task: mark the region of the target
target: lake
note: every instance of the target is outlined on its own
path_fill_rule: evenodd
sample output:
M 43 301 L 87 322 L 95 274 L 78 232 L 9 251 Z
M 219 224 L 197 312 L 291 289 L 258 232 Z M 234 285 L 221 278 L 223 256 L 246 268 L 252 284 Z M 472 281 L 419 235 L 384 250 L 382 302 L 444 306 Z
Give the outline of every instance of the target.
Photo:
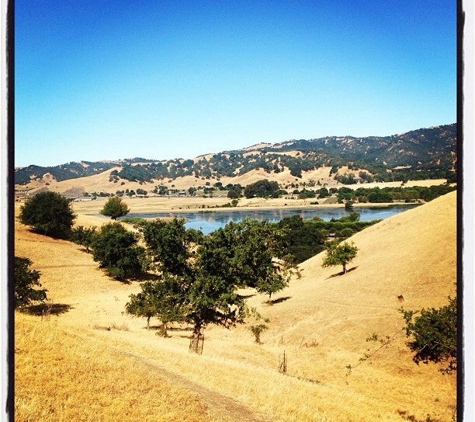
M 285 208 L 241 210 L 237 209 L 221 210 L 208 210 L 189 212 L 184 211 L 164 212 L 134 213 L 129 213 L 126 217 L 155 218 L 171 217 L 184 218 L 186 221 L 185 227 L 196 229 L 208 234 L 224 226 L 232 221 L 236 223 L 241 221 L 247 217 L 261 221 L 277 222 L 284 218 L 299 214 L 304 219 L 311 219 L 316 216 L 326 221 L 337 219 L 349 214 L 343 207 L 337 208 L 322 208 Z M 409 204 L 407 205 L 393 205 L 385 207 L 354 207 L 354 211 L 360 214 L 360 221 L 368 221 L 388 218 L 418 205 Z

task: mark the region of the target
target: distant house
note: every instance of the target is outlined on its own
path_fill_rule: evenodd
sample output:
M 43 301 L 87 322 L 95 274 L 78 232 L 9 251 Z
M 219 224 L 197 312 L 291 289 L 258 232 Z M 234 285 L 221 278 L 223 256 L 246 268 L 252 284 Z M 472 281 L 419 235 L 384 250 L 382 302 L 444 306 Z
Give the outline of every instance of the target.
M 72 201 L 77 202 L 85 202 L 95 200 L 95 198 L 93 197 L 83 197 L 79 198 L 76 198 Z

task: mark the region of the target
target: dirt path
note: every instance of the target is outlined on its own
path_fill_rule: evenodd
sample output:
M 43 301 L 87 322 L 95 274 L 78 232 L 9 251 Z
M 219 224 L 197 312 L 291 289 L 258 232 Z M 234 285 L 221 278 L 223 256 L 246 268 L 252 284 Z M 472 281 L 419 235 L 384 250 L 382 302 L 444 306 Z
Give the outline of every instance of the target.
M 100 341 L 115 352 L 126 356 L 137 362 L 137 364 L 148 367 L 156 376 L 174 384 L 179 387 L 196 394 L 199 400 L 207 408 L 207 413 L 213 422 L 233 422 L 237 421 L 250 422 L 278 422 L 275 418 L 271 420 L 257 413 L 230 397 L 216 392 L 188 379 L 185 377 L 172 372 L 158 365 L 146 358 L 133 353 L 126 352 L 118 347 L 111 345 L 111 343 L 97 337 L 93 340 L 96 342 Z M 74 335 L 81 338 L 89 339 L 86 334 L 80 334 L 76 331 Z
M 143 364 L 150 367 L 160 377 L 172 382 L 177 385 L 197 394 L 201 403 L 205 405 L 207 409 L 207 413 L 214 419 L 226 422 L 242 421 L 253 422 L 270 422 L 270 420 L 254 412 L 250 409 L 244 406 L 237 401 L 229 397 L 215 392 L 189 380 L 182 376 L 175 374 L 157 366 L 137 356 L 131 356 L 139 361 Z

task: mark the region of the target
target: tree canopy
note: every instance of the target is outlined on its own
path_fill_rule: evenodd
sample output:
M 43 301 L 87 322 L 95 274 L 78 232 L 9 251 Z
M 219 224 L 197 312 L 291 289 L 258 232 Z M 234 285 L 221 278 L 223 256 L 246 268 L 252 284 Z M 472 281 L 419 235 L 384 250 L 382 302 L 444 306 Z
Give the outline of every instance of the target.
M 20 222 L 24 224 L 32 227 L 39 232 L 49 236 L 61 238 L 69 238 L 72 226 L 75 219 L 75 215 L 72 210 L 68 199 L 57 193 L 48 191 L 49 192 L 41 192 L 27 199 L 25 203 L 21 208 L 19 218 Z
M 282 241 L 281 232 L 274 229 L 269 223 L 246 219 L 239 223 L 230 223 L 223 228 L 216 231 L 206 238 L 202 246 L 199 250 L 198 264 L 204 272 L 224 279 L 231 280 L 233 284 L 239 287 L 253 287 L 259 292 L 271 295 L 287 286 L 290 275 L 290 268 Z
M 448 367 L 444 370 L 449 372 L 457 368 L 457 302 L 456 298 L 449 298 L 449 304 L 440 308 L 421 309 L 419 316 L 413 317 L 417 313 L 413 311 L 402 311 L 406 324 L 405 330 L 407 337 L 411 338 L 408 344 L 410 348 L 415 354 L 413 359 L 417 363 L 421 362 L 426 363 L 430 361 L 435 362 L 446 362 Z
M 144 248 L 138 246 L 138 239 L 137 235 L 127 230 L 119 222 L 114 222 L 102 226 L 97 234 L 94 238 L 92 245 L 94 261 L 99 262 L 101 268 L 104 268 L 108 274 L 117 279 L 123 281 L 129 278 L 137 277 L 142 271 L 142 265 L 144 253 Z
M 185 220 L 175 218 L 168 223 L 158 219 L 150 222 L 146 221 L 140 224 L 140 230 L 142 233 L 152 261 L 159 272 L 177 275 L 183 275 L 189 270 L 187 261 L 192 255 L 191 249 L 192 241 L 197 238 L 195 231 L 187 230 L 184 225 Z
M 259 197 L 277 197 L 279 194 L 279 184 L 275 181 L 271 181 L 264 179 L 251 184 L 247 185 L 244 190 L 244 194 L 246 198 Z
M 89 227 L 79 226 L 72 229 L 71 236 L 70 240 L 76 243 L 85 247 L 86 252 L 90 252 L 90 249 L 94 241 L 96 234 L 97 234 L 96 227 Z
M 322 266 L 324 267 L 342 265 L 344 275 L 347 271 L 346 265 L 353 260 L 357 256 L 358 249 L 354 243 L 345 242 L 341 244 L 335 242 L 330 243 L 328 248 L 326 257 L 324 258 Z
M 126 203 L 119 197 L 111 197 L 106 203 L 100 212 L 103 215 L 111 217 L 111 219 L 115 220 L 120 217 L 124 216 L 129 213 L 130 210 Z
M 36 300 L 42 302 L 47 299 L 46 289 L 37 289 L 34 287 L 41 287 L 39 280 L 41 275 L 39 271 L 30 269 L 32 263 L 29 258 L 21 257 L 14 257 L 14 307 L 17 308 L 29 305 Z
M 193 324 L 193 339 L 199 338 L 202 330 L 207 324 L 216 324 L 229 327 L 244 321 L 246 307 L 243 297 L 238 294 L 238 287 L 254 287 L 259 291 L 270 295 L 286 286 L 290 275 L 290 268 L 285 262 L 279 249 L 280 243 L 276 241 L 277 232 L 266 222 L 259 222 L 248 219 L 236 224 L 231 223 L 205 237 L 196 237 L 194 232 L 184 229 L 184 221 L 176 219 L 168 223 L 159 221 L 143 223 L 140 228 L 159 271 L 156 282 L 144 283 L 141 295 L 131 296 L 127 311 L 137 315 L 150 315 L 149 304 L 152 304 L 153 316 L 159 317 L 165 325 L 173 321 L 185 321 Z M 201 243 L 193 243 L 193 239 Z
M 149 327 L 149 322 L 152 317 L 156 317 L 160 319 L 162 323 L 162 333 L 166 338 L 168 324 L 173 321 L 184 321 L 186 314 L 186 299 L 184 290 L 179 278 L 168 275 L 159 280 L 145 282 L 141 286 L 142 292 L 130 295 L 130 300 L 126 305 L 126 312 L 137 317 L 147 317 L 147 330 Z

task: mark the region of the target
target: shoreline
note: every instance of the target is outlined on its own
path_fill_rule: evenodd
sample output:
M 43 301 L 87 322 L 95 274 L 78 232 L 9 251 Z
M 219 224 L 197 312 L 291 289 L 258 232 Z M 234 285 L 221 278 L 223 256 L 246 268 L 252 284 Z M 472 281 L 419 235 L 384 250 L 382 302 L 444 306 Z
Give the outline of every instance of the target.
M 214 198 L 176 197 L 151 197 L 147 198 L 124 198 L 124 202 L 128 205 L 130 210 L 129 214 L 164 213 L 205 212 L 228 211 L 241 211 L 261 209 L 261 210 L 284 209 L 308 209 L 341 208 L 346 205 L 332 202 L 324 202 L 317 204 L 310 204 L 309 200 L 297 199 L 285 199 L 281 198 L 271 199 L 241 199 L 239 204 L 235 207 L 223 206 L 230 203 L 229 198 L 219 197 Z M 81 202 L 73 202 L 73 210 L 79 214 L 89 214 L 87 215 L 99 214 L 101 210 L 108 198 L 100 198 L 93 201 Z M 389 203 L 355 203 L 353 208 L 387 208 L 393 206 L 400 206 L 421 204 L 421 202 L 393 202 Z
M 296 210 L 305 210 L 314 209 L 319 210 L 344 208 L 345 204 L 308 204 L 306 205 L 284 205 L 254 206 L 203 208 L 175 209 L 162 209 L 151 211 L 131 211 L 124 218 L 128 216 L 134 217 L 138 214 L 171 214 L 190 213 L 209 214 L 223 212 L 240 212 L 262 210 L 262 211 L 281 210 L 295 209 Z M 354 209 L 361 208 L 389 208 L 399 206 L 410 206 L 422 205 L 422 203 L 402 203 L 365 203 L 352 206 Z M 153 217 L 140 217 L 145 219 Z

